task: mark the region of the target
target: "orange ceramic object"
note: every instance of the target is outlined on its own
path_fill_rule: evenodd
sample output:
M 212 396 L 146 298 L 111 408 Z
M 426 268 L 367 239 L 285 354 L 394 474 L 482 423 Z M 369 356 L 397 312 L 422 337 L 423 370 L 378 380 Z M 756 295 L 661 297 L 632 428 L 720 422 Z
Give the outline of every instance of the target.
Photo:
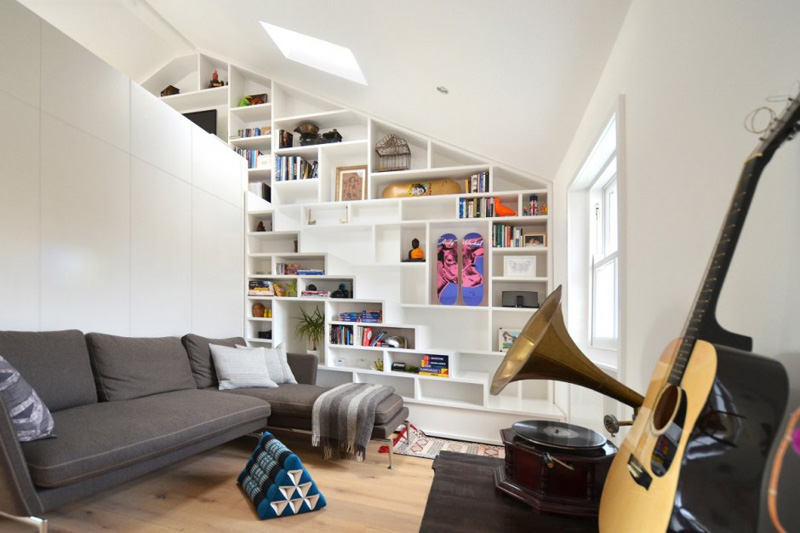
M 501 204 L 499 198 L 495 197 L 495 213 L 499 216 L 514 216 L 517 214 L 515 210 Z

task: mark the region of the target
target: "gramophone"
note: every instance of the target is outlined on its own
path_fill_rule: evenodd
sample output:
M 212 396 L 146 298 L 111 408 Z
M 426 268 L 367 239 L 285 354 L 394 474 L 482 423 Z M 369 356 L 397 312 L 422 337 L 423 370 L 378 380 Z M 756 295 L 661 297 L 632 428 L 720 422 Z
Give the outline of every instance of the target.
M 596 517 L 603 484 L 617 448 L 602 435 L 587 428 L 560 422 L 530 420 L 515 423 L 512 428 L 502 430 L 501 435 L 506 451 L 505 463 L 495 470 L 495 484 L 498 489 L 530 505 L 535 512 L 547 512 Z M 644 398 L 600 370 L 581 352 L 567 332 L 561 308 L 561 285 L 545 299 L 524 327 L 495 373 L 490 392 L 497 396 L 509 382 L 531 379 L 551 379 L 583 386 L 620 401 L 634 408 L 634 417 Z M 614 435 L 621 425 L 630 425 L 631 421 L 619 422 L 612 414 L 603 418 L 606 429 Z

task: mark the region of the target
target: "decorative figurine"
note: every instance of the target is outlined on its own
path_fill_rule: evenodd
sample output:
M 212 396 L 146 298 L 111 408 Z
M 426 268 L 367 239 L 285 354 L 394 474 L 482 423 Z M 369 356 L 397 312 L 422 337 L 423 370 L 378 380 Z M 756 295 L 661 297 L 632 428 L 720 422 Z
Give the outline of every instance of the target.
M 340 283 L 337 290 L 335 291 L 331 294 L 331 298 L 349 298 L 349 292 L 346 287 L 344 283 Z
M 265 232 L 266 230 L 263 221 L 259 221 L 256 228 L 256 232 Z
M 413 238 L 411 242 L 412 248 L 408 253 L 408 257 L 404 262 L 425 262 L 425 255 L 423 250 L 419 247 L 420 243 L 417 238 Z
M 257 318 L 261 318 L 266 316 L 266 306 L 258 302 L 252 305 L 252 316 Z
M 495 197 L 494 202 L 495 200 L 495 213 L 499 216 L 503 217 L 504 216 L 514 216 L 517 214 L 515 210 L 501 204 L 499 198 Z
M 162 97 L 179 94 L 181 90 L 169 84 L 166 88 L 161 91 L 160 96 Z
M 216 69 L 215 69 L 212 75 L 212 78 L 209 84 L 209 88 L 213 88 L 220 87 L 224 86 L 224 82 L 220 80 Z
M 540 211 L 541 215 L 547 215 L 548 213 L 548 208 L 546 204 L 542 204 Z
M 343 138 L 339 132 L 335 128 L 330 131 L 322 134 L 323 143 L 330 143 L 341 142 Z

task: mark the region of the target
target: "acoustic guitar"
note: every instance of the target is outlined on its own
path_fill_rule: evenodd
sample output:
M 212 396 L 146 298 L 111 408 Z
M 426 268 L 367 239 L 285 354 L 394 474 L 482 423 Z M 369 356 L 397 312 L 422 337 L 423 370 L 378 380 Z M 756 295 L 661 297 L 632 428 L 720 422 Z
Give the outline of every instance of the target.
M 760 176 L 777 149 L 800 129 L 800 98 L 795 98 L 762 138 L 745 164 L 706 271 L 681 336 L 669 345 L 658 360 L 639 413 L 612 463 L 602 492 L 599 515 L 601 533 L 684 531 L 754 532 L 757 527 L 763 474 L 770 449 L 780 426 L 788 395 L 788 378 L 781 363 L 751 353 L 752 339 L 723 329 L 717 322 L 715 314 L 718 298 Z

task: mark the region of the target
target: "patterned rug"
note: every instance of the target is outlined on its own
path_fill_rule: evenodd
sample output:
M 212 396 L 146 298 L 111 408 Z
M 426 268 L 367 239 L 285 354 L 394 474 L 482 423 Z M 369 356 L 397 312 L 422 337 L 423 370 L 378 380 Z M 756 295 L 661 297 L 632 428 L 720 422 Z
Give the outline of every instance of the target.
M 403 455 L 433 459 L 442 451 L 447 451 L 471 454 L 491 457 L 504 458 L 504 447 L 473 442 L 461 441 L 427 436 L 420 430 L 411 425 L 411 432 L 410 439 L 405 439 L 405 426 L 393 437 L 394 447 L 394 453 Z M 388 453 L 388 447 L 382 446 L 379 453 Z

